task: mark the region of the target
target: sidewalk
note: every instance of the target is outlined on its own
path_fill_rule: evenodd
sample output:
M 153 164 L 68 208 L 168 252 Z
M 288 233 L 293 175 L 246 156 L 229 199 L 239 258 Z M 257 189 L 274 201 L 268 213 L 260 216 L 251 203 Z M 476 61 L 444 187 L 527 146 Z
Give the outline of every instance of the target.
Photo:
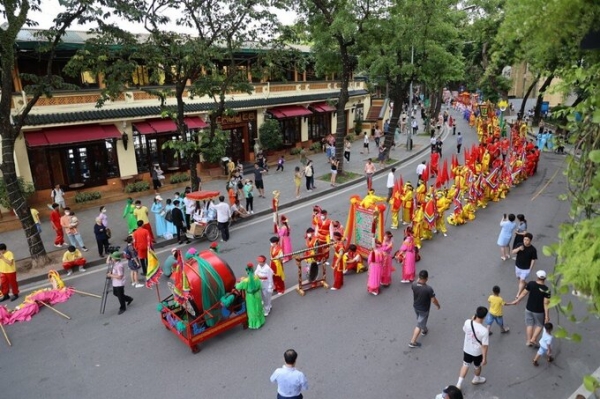
M 265 198 L 254 197 L 254 214 L 238 223 L 271 213 L 272 191 L 280 190 L 279 208 L 284 209 L 305 201 L 309 201 L 334 191 L 339 187 L 357 183 L 358 178 L 332 188 L 328 182 L 319 179 L 330 171 L 325 153 L 316 153 L 307 157 L 314 162 L 316 189 L 311 192 L 306 191 L 303 179 L 300 198 L 295 199 L 294 172 L 295 166 L 302 166 L 298 158 L 286 162 L 284 171 L 275 172 L 276 167 L 271 167 L 269 173 L 264 175 Z M 89 251 L 84 254 L 90 266 L 104 264 L 104 259 L 99 258 L 93 228 L 98 212 L 96 208 L 79 211 L 77 215 L 80 221 L 80 233 Z M 398 161 L 380 170 L 375 174 L 385 173 L 393 166 L 397 166 L 416 157 L 421 157 L 429 153 L 429 135 L 422 132 L 413 138 L 413 151 L 406 151 L 404 143 L 406 136 L 402 135 L 402 144 L 390 153 L 390 158 Z M 127 226 L 122 216 L 125 203 L 106 203 L 108 224 L 114 234 L 110 244 L 122 245 L 127 235 Z M 353 142 L 350 162 L 344 162 L 344 170 L 359 174 L 364 179 L 364 164 L 370 156 L 377 165 L 377 152 L 373 141 L 370 145 L 370 154 L 359 154 L 363 149 L 362 138 Z M 16 231 L 0 233 L 0 239 L 15 255 L 15 259 L 20 260 L 30 257 L 23 230 Z M 63 253 L 67 247 L 57 248 L 52 245 L 55 235 L 49 220 L 42 220 L 42 231 L 41 236 L 48 254 L 58 251 Z M 27 273 L 21 273 L 20 284 L 45 278 L 48 269 L 62 270 L 62 266 L 54 264 L 42 269 L 33 270 Z M 202 184 L 202 189 L 219 191 L 227 198 L 225 188 L 226 180 L 216 179 Z M 450 110 L 458 124 L 457 130 L 466 133 L 469 129 L 467 122 L 462 119 L 457 112 Z M 155 193 L 138 196 L 131 195 L 134 200 L 140 200 L 150 209 Z M 157 238 L 157 248 L 175 244 L 176 239 L 168 240 Z M 163 199 L 172 198 L 174 192 L 159 192 Z M 451 136 L 451 129 L 445 133 L 444 140 Z M 384 186 L 376 190 L 383 196 Z M 154 216 L 150 215 L 151 224 L 154 225 Z M 420 132 L 423 122 L 419 120 Z M 243 177 L 253 178 L 247 174 Z

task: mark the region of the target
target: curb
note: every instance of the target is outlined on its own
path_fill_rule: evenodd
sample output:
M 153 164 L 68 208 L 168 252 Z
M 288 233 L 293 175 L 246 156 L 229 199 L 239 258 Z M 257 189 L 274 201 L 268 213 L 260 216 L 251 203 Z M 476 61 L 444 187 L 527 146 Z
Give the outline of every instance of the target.
M 356 183 L 364 179 L 364 175 L 360 177 L 341 184 L 335 187 L 330 187 L 305 198 L 296 199 L 281 205 L 278 209 L 282 210 L 287 209 L 312 199 L 321 197 L 333 192 L 338 188 L 343 187 L 347 187 Z M 411 152 L 409 156 L 392 164 L 388 164 L 381 169 L 375 172 L 375 177 L 384 173 L 390 168 L 399 166 L 425 154 L 430 150 L 428 145 L 419 151 Z M 47 280 L 47 274 L 40 274 L 20 280 L 18 284 L 25 285 Z M 271 210 L 263 210 L 249 216 L 240 221 L 239 224 L 243 224 L 244 221 L 271 214 Z M 178 240 L 174 239 L 162 241 L 154 245 L 154 249 L 162 248 L 176 244 Z M 86 264 L 86 269 L 88 269 L 106 264 L 105 259 L 96 259 Z M 57 270 L 61 277 L 66 276 L 66 271 L 62 270 Z M 443 137 L 444 141 L 450 134 L 449 130 Z M 205 241 L 205 238 L 197 241 Z

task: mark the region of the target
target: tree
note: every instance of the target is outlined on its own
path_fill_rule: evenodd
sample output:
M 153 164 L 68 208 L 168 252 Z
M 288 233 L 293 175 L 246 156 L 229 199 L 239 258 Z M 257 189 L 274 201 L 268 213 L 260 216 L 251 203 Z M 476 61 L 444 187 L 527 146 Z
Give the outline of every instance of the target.
M 360 66 L 368 69 L 370 76 L 378 78 L 380 84 L 388 86 L 390 98 L 394 105 L 389 128 L 390 132 L 394 132 L 402 109 L 402 105 L 409 96 L 409 88 L 411 81 L 416 80 L 426 86 L 431 95 L 440 100 L 432 105 L 435 113 L 440 112 L 442 88 L 450 81 L 457 80 L 462 77 L 463 65 L 460 54 L 460 45 L 455 25 L 460 14 L 456 10 L 454 2 L 446 0 L 405 0 L 391 5 L 384 13 L 387 17 L 375 20 L 366 27 L 367 33 L 362 38 L 360 60 Z M 385 136 L 386 158 L 393 143 L 393 133 Z
M 14 143 L 20 135 L 28 115 L 41 96 L 51 96 L 55 89 L 72 89 L 71 85 L 65 84 L 61 78 L 52 73 L 54 56 L 63 36 L 69 27 L 75 23 L 83 25 L 110 16 L 112 12 L 120 13 L 112 9 L 113 4 L 109 1 L 83 0 L 66 0 L 61 2 L 63 10 L 53 18 L 53 27 L 45 31 L 40 31 L 38 37 L 42 43 L 36 51 L 46 59 L 46 74 L 42 76 L 26 76 L 33 84 L 24 89 L 31 97 L 19 112 L 14 114 L 11 109 L 13 86 L 13 75 L 18 54 L 16 44 L 17 36 L 23 27 L 33 27 L 37 24 L 30 19 L 32 13 L 41 11 L 41 0 L 1 0 L 0 5 L 0 12 L 6 21 L 0 30 L 0 71 L 1 83 L 0 114 L 0 134 L 2 138 L 2 161 L 0 165 L 10 205 L 16 213 L 24 230 L 31 257 L 33 267 L 43 266 L 49 262 L 45 248 L 28 209 L 23 193 L 19 185 L 15 167 L 14 150 Z
M 347 128 L 345 108 L 349 98 L 349 83 L 353 72 L 357 65 L 358 42 L 365 31 L 365 26 L 377 11 L 380 6 L 380 0 L 302 0 L 298 5 L 302 22 L 309 32 L 313 45 L 312 50 L 316 63 L 316 68 L 319 74 L 335 74 L 340 77 L 340 91 L 337 101 L 337 126 L 335 134 L 335 146 L 337 154 L 342 154 Z M 341 157 L 338 169 L 342 173 L 344 159 Z M 296 31 L 303 31 L 297 27 Z

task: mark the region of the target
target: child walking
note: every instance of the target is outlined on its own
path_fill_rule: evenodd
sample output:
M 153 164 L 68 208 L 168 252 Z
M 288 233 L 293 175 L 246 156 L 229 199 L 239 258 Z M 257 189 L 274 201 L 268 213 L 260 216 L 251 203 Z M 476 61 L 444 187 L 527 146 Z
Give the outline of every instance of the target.
M 280 171 L 278 170 L 284 171 L 284 166 L 285 160 L 283 155 L 281 155 L 278 161 L 276 171 Z
M 538 361 L 541 356 L 547 355 L 547 361 L 551 362 L 555 359 L 551 355 L 552 352 L 551 349 L 553 338 L 552 332 L 553 328 L 553 324 L 549 322 L 544 324 L 544 330 L 542 336 L 539 342 L 540 347 L 533 360 L 533 365 L 537 367 L 539 365 Z
M 295 169 L 294 174 L 294 178 L 295 192 L 296 198 L 300 198 L 300 189 L 302 177 L 302 174 L 300 170 L 300 167 L 296 166 Z
M 505 327 L 503 323 L 503 306 L 507 305 L 507 304 L 500 295 L 500 287 L 496 285 L 492 289 L 492 295 L 489 296 L 488 301 L 490 305 L 489 311 L 486 318 L 486 322 L 489 333 L 492 336 L 491 327 L 494 321 L 499 325 L 501 329 L 501 333 L 509 333 L 509 328 Z

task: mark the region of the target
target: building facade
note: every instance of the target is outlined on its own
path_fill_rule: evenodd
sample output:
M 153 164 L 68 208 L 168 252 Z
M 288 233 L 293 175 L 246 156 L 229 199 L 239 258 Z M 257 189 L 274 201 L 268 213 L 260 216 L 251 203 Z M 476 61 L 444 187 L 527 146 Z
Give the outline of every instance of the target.
M 36 190 L 49 190 L 56 184 L 72 190 L 106 186 L 122 187 L 122 183 L 147 174 L 153 164 L 159 164 L 164 171 L 172 173 L 185 170 L 187 166 L 175 150 L 162 148 L 168 140 L 180 140 L 175 123 L 169 119 L 162 119 L 158 99 L 140 88 L 125 92 L 120 97 L 97 108 L 96 104 L 103 86 L 101 77 L 83 73 L 79 78 L 64 77 L 67 82 L 79 86 L 81 90 L 69 91 L 56 91 L 51 98 L 40 98 L 27 118 L 22 134 L 15 143 L 15 156 L 18 175 L 33 182 Z M 234 115 L 221 117 L 218 121 L 220 128 L 228 133 L 226 156 L 242 162 L 252 162 L 259 129 L 266 117 L 276 119 L 280 124 L 285 148 L 292 148 L 310 144 L 335 131 L 337 126 L 335 102 L 340 88 L 339 83 L 331 77 L 318 79 L 309 66 L 303 71 L 292 70 L 285 82 L 263 80 L 258 82 L 248 71 L 248 78 L 253 87 L 252 93 L 231 93 L 227 98 L 226 107 L 235 111 Z M 12 108 L 16 115 L 29 99 L 22 89 L 28 82 L 21 77 L 22 73 L 43 75 L 43 70 L 26 51 L 34 41 L 32 31 L 23 30 L 18 45 L 22 49 L 13 78 Z M 211 98 L 191 98 L 185 93 L 185 118 L 189 133 L 207 130 L 208 113 L 215 107 Z M 348 133 L 353 131 L 354 120 L 370 108 L 370 97 L 364 81 L 351 81 L 350 86 L 350 100 L 346 107 Z M 57 52 L 57 62 L 54 73 L 63 77 L 62 69 L 84 42 L 87 34 L 79 32 L 69 32 L 64 41 L 64 48 Z M 144 83 L 144 74 L 132 77 L 132 82 Z M 177 101 L 170 97 L 165 105 L 174 107 Z

